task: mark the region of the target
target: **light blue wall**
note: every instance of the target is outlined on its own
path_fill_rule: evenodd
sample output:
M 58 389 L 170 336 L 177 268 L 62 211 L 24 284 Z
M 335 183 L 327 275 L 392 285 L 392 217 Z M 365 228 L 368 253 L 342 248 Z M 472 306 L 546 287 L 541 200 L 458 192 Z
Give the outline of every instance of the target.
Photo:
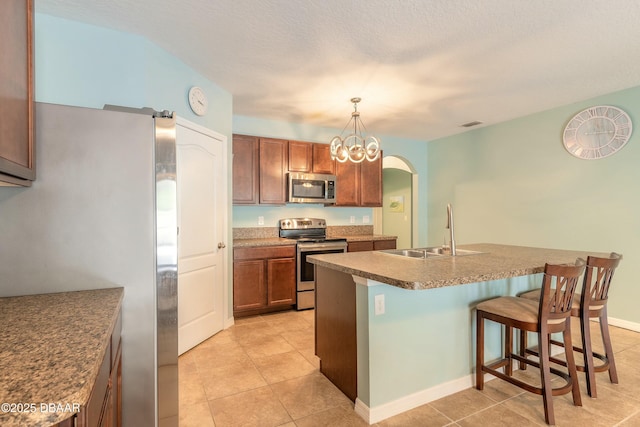
M 454 203 L 457 244 L 486 242 L 603 252 L 616 251 L 624 254 L 610 293 L 609 316 L 640 324 L 640 315 L 636 302 L 640 300 L 640 288 L 636 284 L 640 269 L 640 200 L 637 195 L 640 181 L 640 131 L 636 129 L 627 145 L 617 154 L 600 160 L 579 160 L 566 152 L 561 141 L 564 126 L 573 115 L 584 108 L 595 105 L 613 105 L 625 109 L 639 127 L 640 123 L 640 86 L 618 92 L 428 143 L 429 204 L 428 209 L 428 224 L 445 224 L 446 202 Z M 443 229 L 432 225 L 428 233 L 429 244 L 441 244 Z
M 369 280 L 369 286 L 357 285 L 358 397 L 371 409 L 409 396 L 415 393 L 429 393 L 430 389 L 454 381 L 468 379 L 468 387 L 475 368 L 475 307 L 478 302 L 498 296 L 513 295 L 541 285 L 541 274 L 419 291 L 408 290 Z M 485 328 L 486 360 L 498 359 L 502 346 L 502 334 L 499 325 L 488 322 Z M 374 306 L 375 295 L 385 295 L 385 314 L 376 316 Z
M 350 216 L 355 216 L 355 225 L 363 225 L 363 216 L 368 216 L 373 221 L 372 208 L 326 207 L 319 205 L 307 205 L 301 206 L 289 204 L 285 206 L 233 206 L 233 227 L 257 227 L 258 216 L 263 216 L 265 221 L 265 227 L 276 227 L 278 219 L 286 217 L 300 217 L 304 216 L 326 218 L 330 225 L 350 225 Z M 322 127 L 302 124 L 254 118 L 243 116 L 233 116 L 233 133 L 313 142 L 328 143 L 332 137 L 340 134 L 341 129 Z M 420 176 L 422 188 L 426 189 L 426 165 L 427 147 L 425 142 L 405 139 L 389 136 L 379 135 L 382 141 L 382 149 L 385 155 L 396 155 L 411 159 Z M 420 200 L 419 209 L 421 214 L 426 213 L 426 194 Z M 422 230 L 424 239 L 426 240 L 426 223 Z
M 122 105 L 135 108 L 148 107 L 173 111 L 184 118 L 227 136 L 231 141 L 232 109 L 232 95 L 196 72 L 178 59 L 142 37 L 42 14 L 36 13 L 35 22 L 35 75 L 36 101 L 101 109 L 106 104 Z M 203 117 L 195 116 L 188 107 L 187 91 L 194 85 L 202 87 L 209 98 L 209 113 Z

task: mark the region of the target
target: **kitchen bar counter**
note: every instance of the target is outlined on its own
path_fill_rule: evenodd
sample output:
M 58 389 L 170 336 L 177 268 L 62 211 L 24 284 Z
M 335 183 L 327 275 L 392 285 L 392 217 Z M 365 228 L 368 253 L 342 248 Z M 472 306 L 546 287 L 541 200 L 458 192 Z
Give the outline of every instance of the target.
M 87 404 L 117 321 L 123 297 L 123 288 L 106 289 L 0 298 L 0 391 L 0 423 L 3 427 L 48 426 L 70 418 L 83 405 Z
M 475 366 L 475 306 L 482 301 L 504 295 L 515 295 L 540 286 L 545 263 L 574 263 L 576 258 L 590 255 L 607 256 L 607 253 L 600 253 L 491 244 L 469 244 L 457 248 L 483 252 L 473 255 L 446 256 L 417 259 L 375 251 L 314 255 L 307 258 L 315 265 L 316 291 L 315 324 L 316 354 L 320 359 L 320 371 L 355 403 L 355 411 L 368 422 L 372 424 L 447 395 L 473 387 Z M 503 345 L 502 334 L 498 325 L 487 325 L 485 335 L 487 357 L 497 357 Z
M 590 255 L 608 256 L 608 253 L 597 253 L 493 244 L 471 244 L 461 245 L 457 248 L 483 252 L 479 254 L 452 257 L 446 256 L 418 259 L 377 252 L 359 252 L 344 254 L 336 254 L 316 255 L 309 257 L 310 262 L 342 272 L 409 290 L 420 290 L 509 278 L 534 274 L 542 272 L 546 263 L 573 263 L 578 256 L 585 258 Z

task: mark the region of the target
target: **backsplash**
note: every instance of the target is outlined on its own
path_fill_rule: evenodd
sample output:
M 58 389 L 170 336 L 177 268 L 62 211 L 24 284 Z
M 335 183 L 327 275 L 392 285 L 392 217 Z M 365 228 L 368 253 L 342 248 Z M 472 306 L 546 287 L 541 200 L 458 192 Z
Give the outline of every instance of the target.
M 278 227 L 243 227 L 239 228 L 233 228 L 233 239 L 248 239 L 271 238 L 278 237 L 279 233 Z M 373 235 L 373 225 L 350 225 L 348 226 L 327 226 L 327 237 L 340 236 Z
M 373 225 L 349 225 L 347 226 L 327 226 L 327 236 L 331 237 L 336 236 L 344 236 L 367 235 L 373 235 Z

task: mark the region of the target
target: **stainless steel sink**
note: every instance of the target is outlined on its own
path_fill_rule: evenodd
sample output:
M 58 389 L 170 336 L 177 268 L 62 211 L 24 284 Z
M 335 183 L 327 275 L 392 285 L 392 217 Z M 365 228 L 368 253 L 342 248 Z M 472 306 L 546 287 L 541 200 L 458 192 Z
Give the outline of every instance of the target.
M 447 257 L 451 256 L 449 249 L 440 247 L 428 247 L 424 248 L 398 249 L 382 250 L 378 252 L 418 259 L 422 259 L 440 257 Z M 456 249 L 456 256 L 463 256 L 479 254 L 483 252 L 461 249 Z

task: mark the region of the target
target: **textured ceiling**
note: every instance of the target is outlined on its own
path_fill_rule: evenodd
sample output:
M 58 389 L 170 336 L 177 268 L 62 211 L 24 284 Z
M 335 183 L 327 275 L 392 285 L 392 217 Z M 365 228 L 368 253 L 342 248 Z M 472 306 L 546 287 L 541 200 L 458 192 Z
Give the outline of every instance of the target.
M 640 0 L 187 0 L 35 0 L 38 12 L 141 35 L 185 62 L 233 95 L 233 114 L 342 128 L 348 122 L 352 108 L 350 97 L 361 96 L 361 116 L 369 132 L 426 140 L 465 131 L 460 124 L 476 120 L 491 124 L 630 87 L 640 85 Z

